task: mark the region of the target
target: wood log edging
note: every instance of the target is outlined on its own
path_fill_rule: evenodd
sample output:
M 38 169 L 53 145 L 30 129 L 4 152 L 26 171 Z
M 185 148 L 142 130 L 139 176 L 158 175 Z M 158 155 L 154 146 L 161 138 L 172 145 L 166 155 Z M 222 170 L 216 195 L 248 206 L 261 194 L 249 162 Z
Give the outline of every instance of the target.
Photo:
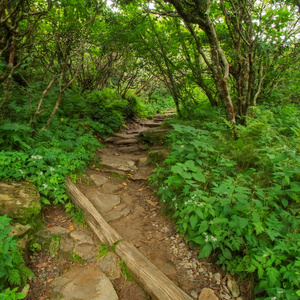
M 87 223 L 102 243 L 108 244 L 125 263 L 136 279 L 151 296 L 159 300 L 193 300 L 188 295 L 177 286 L 129 242 L 123 240 L 121 236 L 108 224 L 90 202 L 69 178 L 66 180 L 67 193 L 72 202 L 83 210 L 85 219 Z

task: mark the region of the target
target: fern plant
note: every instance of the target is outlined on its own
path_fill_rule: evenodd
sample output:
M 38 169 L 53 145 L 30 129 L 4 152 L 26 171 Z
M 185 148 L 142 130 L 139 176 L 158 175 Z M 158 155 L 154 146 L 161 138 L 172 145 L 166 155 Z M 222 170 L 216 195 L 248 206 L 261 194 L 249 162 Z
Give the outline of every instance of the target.
M 10 236 L 9 234 L 11 227 L 9 226 L 11 219 L 5 215 L 0 217 L 0 291 L 4 291 L 8 288 L 12 287 L 12 288 L 24 285 L 27 279 L 34 276 L 33 275 L 32 271 L 27 267 L 25 263 L 21 252 L 19 248 L 18 249 L 18 244 L 13 235 Z

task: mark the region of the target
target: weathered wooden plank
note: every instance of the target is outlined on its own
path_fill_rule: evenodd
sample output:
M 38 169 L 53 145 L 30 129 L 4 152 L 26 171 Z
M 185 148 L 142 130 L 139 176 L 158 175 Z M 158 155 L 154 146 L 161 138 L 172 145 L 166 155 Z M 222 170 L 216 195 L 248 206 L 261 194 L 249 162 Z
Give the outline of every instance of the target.
M 66 182 L 67 188 L 67 193 L 71 200 L 82 209 L 85 213 L 86 218 L 93 224 L 96 225 L 100 232 L 102 237 L 103 237 L 108 245 L 111 246 L 123 238 L 112 228 L 108 224 L 95 208 L 90 202 L 73 183 L 68 177 Z
M 177 286 L 154 265 L 142 254 L 131 244 L 126 241 L 121 241 L 115 246 L 115 251 L 118 256 L 123 259 L 126 265 L 133 274 L 137 281 L 139 281 L 147 292 L 152 296 L 158 299 L 163 300 L 192 300 L 192 298 L 190 297 Z

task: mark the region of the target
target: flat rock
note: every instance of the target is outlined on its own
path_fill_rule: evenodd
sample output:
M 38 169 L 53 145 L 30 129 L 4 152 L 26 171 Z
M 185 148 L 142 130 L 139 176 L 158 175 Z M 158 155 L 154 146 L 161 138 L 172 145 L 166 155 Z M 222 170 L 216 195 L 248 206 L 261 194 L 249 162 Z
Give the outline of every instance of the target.
M 52 291 L 51 300 L 75 300 L 118 300 L 117 294 L 113 287 L 112 283 L 110 281 L 103 273 L 100 269 L 90 266 L 85 269 L 80 268 L 72 269 L 66 273 L 61 276 L 56 278 L 52 283 Z
M 139 143 L 139 139 L 135 138 L 126 139 L 128 138 L 124 139 L 122 139 L 115 142 L 114 143 L 114 144 L 119 145 L 134 144 L 135 144 Z
M 114 184 L 110 182 L 107 182 L 102 186 L 101 191 L 106 194 L 113 194 L 117 192 L 120 188 L 118 184 Z
M 134 180 L 148 180 L 149 172 L 149 170 L 147 169 L 141 169 L 143 168 L 139 169 L 135 174 L 133 174 L 131 178 Z
M 95 246 L 90 244 L 75 244 L 74 249 L 73 247 L 73 252 L 82 258 L 82 259 L 87 260 L 91 260 L 95 258 L 97 254 L 97 251 Z
M 240 291 L 238 286 L 236 282 L 234 280 L 228 279 L 227 282 L 227 286 L 230 292 L 234 298 L 238 297 L 240 295 Z
M 118 195 L 114 195 L 102 193 L 98 191 L 97 191 L 90 190 L 86 192 L 86 196 L 100 213 L 104 214 L 112 210 L 116 205 L 120 204 L 120 198 Z
M 99 260 L 98 265 L 100 269 L 110 280 L 114 280 L 121 277 L 122 271 L 120 260 L 116 254 L 109 252 L 108 254 L 103 257 Z
M 9 234 L 10 235 L 18 236 L 18 237 L 23 235 L 29 231 L 32 228 L 30 224 L 23 225 L 19 223 L 14 223 L 12 226 L 10 231 Z
M 65 253 L 71 253 L 73 252 L 73 248 L 75 244 L 74 240 L 68 236 L 63 236 L 60 241 L 60 250 Z
M 76 243 L 80 245 L 81 244 L 90 244 L 94 245 L 94 243 L 92 238 L 90 234 L 85 231 L 79 231 L 75 230 L 70 233 L 70 236 L 75 242 Z
M 40 197 L 38 190 L 31 184 L 27 183 L 5 182 L 0 182 L 0 216 L 5 214 L 9 217 L 13 219 L 17 219 L 21 223 L 26 223 L 28 219 L 32 218 L 39 214 L 41 210 Z
M 103 219 L 104 218 L 106 222 L 108 222 L 112 221 L 117 220 L 123 217 L 123 213 L 121 211 L 113 210 L 103 215 Z
M 105 176 L 98 174 L 94 174 L 90 175 L 90 177 L 97 187 L 102 187 L 107 181 L 108 183 L 108 179 Z
M 114 133 L 114 136 L 124 139 L 132 139 L 138 137 L 138 134 L 128 134 Z
M 218 300 L 218 299 L 213 290 L 208 288 L 204 288 L 201 290 L 201 294 L 199 296 L 198 300 Z
M 129 146 L 127 147 L 122 147 L 118 148 L 118 151 L 124 153 L 131 153 L 136 152 L 142 150 L 137 146 Z
M 53 226 L 55 227 L 51 227 L 38 231 L 36 235 L 40 241 L 45 242 L 49 241 L 50 240 L 55 236 L 63 237 L 61 236 L 66 235 L 67 235 L 71 232 L 69 230 L 60 226 Z
M 103 166 L 108 168 L 111 169 L 119 170 L 123 171 L 128 172 L 128 171 L 137 170 L 137 167 L 135 166 L 135 162 L 131 160 L 124 160 L 124 158 L 120 157 L 115 157 L 107 156 L 103 155 L 102 158 L 101 162 Z

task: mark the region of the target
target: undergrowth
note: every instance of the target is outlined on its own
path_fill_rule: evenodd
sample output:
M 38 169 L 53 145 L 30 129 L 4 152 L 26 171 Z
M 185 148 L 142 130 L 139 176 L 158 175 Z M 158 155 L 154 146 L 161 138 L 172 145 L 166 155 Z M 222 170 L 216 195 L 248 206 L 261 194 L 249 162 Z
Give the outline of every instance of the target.
M 170 150 L 168 156 L 152 177 L 152 182 L 158 187 L 157 192 L 175 219 L 178 229 L 192 247 L 199 247 L 199 258 L 210 257 L 233 274 L 237 274 L 242 278 L 250 278 L 255 282 L 254 293 L 258 299 L 300 299 L 300 231 L 299 205 L 300 180 L 299 129 L 300 124 L 299 119 L 300 111 L 294 106 L 287 106 L 282 109 L 254 109 L 246 127 L 239 126 L 239 137 L 236 141 L 230 137 L 221 113 L 210 111 L 205 117 L 202 110 L 195 121 L 178 120 L 169 135 Z M 287 113 L 291 119 L 287 120 Z

